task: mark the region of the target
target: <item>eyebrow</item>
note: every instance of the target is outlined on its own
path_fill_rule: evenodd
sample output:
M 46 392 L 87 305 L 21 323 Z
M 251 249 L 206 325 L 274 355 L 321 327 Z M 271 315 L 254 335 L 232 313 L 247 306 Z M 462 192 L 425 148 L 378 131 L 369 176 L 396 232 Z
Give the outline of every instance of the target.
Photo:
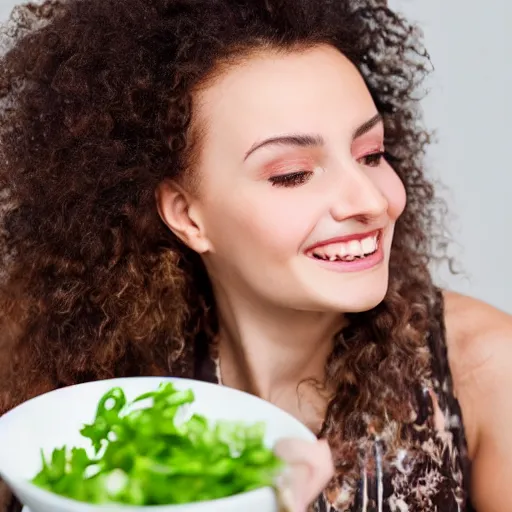
M 253 153 L 260 148 L 273 145 L 283 145 L 301 147 L 319 147 L 325 144 L 323 137 L 319 135 L 299 134 L 292 134 L 280 136 L 272 137 L 256 143 L 248 150 L 244 158 L 244 162 Z M 378 113 L 372 118 L 365 122 L 354 131 L 352 138 L 354 140 L 362 136 L 370 131 L 377 125 L 383 122 L 382 114 Z
M 379 113 L 364 123 L 358 128 L 355 131 L 353 135 L 353 140 L 357 139 L 367 133 L 379 124 L 383 123 L 383 116 Z
M 300 147 L 317 147 L 325 145 L 324 139 L 318 135 L 295 134 L 273 137 L 253 145 L 246 154 L 244 158 L 244 161 L 255 151 L 263 147 L 271 145 L 286 145 Z

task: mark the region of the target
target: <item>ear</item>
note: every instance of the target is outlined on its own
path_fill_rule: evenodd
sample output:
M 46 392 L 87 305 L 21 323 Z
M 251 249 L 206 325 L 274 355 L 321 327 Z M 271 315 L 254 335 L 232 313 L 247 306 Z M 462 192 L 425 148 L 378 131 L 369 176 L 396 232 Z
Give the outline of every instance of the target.
M 199 212 L 193 203 L 198 200 L 187 192 L 182 186 L 171 180 L 166 180 L 157 187 L 155 193 L 157 208 L 160 216 L 163 221 L 176 236 L 190 248 L 200 254 L 210 250 L 210 243 L 205 235 L 203 226 Z

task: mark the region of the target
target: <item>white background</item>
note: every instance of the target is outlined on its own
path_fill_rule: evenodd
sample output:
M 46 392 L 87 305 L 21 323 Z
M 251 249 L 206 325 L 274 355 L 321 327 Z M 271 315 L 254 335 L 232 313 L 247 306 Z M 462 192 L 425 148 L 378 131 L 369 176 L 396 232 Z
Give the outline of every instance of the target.
M 425 35 L 425 42 L 435 69 L 429 81 L 430 93 L 424 102 L 425 117 L 428 127 L 436 130 L 438 143 L 430 149 L 428 165 L 430 171 L 449 188 L 445 194 L 455 218 L 450 223 L 454 240 L 453 252 L 464 269 L 466 276 L 447 276 L 445 272 L 438 272 L 438 281 L 451 288 L 480 298 L 512 313 L 512 98 L 512 0 L 491 0 L 484 2 L 473 0 L 388 0 L 391 6 L 405 13 L 407 17 L 419 23 Z
M 443 193 L 448 200 L 454 218 L 449 221 L 454 241 L 452 251 L 464 271 L 463 275 L 453 276 L 442 270 L 435 274 L 440 285 L 475 296 L 512 313 L 512 101 L 509 94 L 512 89 L 512 0 L 492 0 L 485 2 L 466 0 L 389 0 L 391 6 L 401 11 L 421 25 L 435 70 L 429 81 L 430 94 L 424 102 L 426 125 L 437 132 L 438 144 L 430 149 L 428 163 L 429 171 L 446 185 L 448 190 Z M 0 19 L 5 19 L 17 0 L 0 0 Z

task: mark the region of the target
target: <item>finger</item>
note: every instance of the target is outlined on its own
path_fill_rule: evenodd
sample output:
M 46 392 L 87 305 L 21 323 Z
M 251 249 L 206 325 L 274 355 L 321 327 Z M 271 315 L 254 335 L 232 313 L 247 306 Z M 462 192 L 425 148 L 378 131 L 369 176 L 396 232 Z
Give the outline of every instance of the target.
M 290 465 L 299 466 L 304 466 L 309 469 L 302 472 L 310 479 L 312 487 L 318 487 L 320 492 L 327 484 L 332 476 L 334 470 L 331 452 L 328 444 L 325 440 L 321 440 L 313 442 L 293 439 L 286 439 L 278 441 L 274 449 L 276 455 L 281 458 Z
M 276 483 L 276 491 L 278 503 L 278 512 L 305 512 L 308 504 L 307 500 L 303 497 L 301 492 L 302 488 L 301 483 L 304 479 L 300 472 L 305 470 L 309 475 L 310 469 L 306 466 L 289 466 L 279 477 Z
M 333 463 L 331 453 L 328 444 L 323 440 L 316 442 L 309 442 L 300 440 L 286 439 L 276 444 L 275 453 L 289 465 L 289 470 L 285 478 L 285 485 L 290 487 L 290 493 L 294 502 L 294 510 L 304 511 L 309 504 L 315 499 L 325 487 L 333 475 Z

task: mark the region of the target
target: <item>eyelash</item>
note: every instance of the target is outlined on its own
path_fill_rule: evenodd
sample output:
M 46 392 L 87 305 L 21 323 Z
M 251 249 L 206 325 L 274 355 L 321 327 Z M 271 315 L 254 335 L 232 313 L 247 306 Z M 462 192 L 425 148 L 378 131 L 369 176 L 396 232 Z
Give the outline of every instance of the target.
M 273 186 L 284 187 L 292 187 L 301 185 L 307 182 L 310 178 L 313 173 L 312 171 L 297 171 L 292 173 L 270 177 L 268 180 Z
M 366 159 L 367 161 L 366 166 L 371 167 L 378 167 L 381 163 L 383 159 L 387 157 L 387 153 L 384 151 L 380 151 L 380 152 L 368 154 L 359 159 L 359 161 L 363 161 Z
M 274 176 L 269 178 L 268 180 L 272 185 L 278 187 L 293 187 L 301 185 L 307 182 L 311 177 L 314 171 L 307 171 L 297 171 L 292 173 Z M 359 160 L 366 160 L 366 166 L 371 167 L 378 167 L 384 158 L 387 158 L 388 153 L 384 151 L 379 152 L 366 155 Z

